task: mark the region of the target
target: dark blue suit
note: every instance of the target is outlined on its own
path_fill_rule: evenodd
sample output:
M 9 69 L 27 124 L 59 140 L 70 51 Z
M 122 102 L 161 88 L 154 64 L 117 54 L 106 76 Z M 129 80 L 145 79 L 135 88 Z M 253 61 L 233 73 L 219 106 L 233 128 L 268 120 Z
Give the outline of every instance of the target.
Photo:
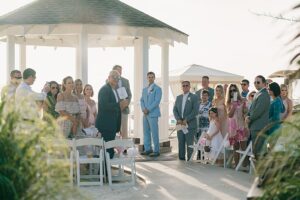
M 106 141 L 110 141 L 115 139 L 116 133 L 120 131 L 121 119 L 121 112 L 119 104 L 116 100 L 114 93 L 111 86 L 107 83 L 99 90 L 98 97 L 98 109 L 99 111 L 96 120 L 96 127 L 102 135 L 105 142 Z M 111 158 L 112 158 L 114 154 L 114 150 L 113 149 L 109 149 L 107 150 L 109 153 Z

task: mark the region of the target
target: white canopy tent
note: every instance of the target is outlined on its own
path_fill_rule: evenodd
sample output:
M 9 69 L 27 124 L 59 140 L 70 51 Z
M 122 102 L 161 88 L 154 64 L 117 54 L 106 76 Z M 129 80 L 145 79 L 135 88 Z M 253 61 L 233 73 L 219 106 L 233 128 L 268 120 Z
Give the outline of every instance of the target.
M 149 49 L 150 45 L 159 45 L 161 48 L 161 67 L 163 96 L 161 105 L 162 107 L 162 116 L 160 120 L 161 141 L 168 139 L 168 106 L 163 106 L 168 104 L 169 98 L 168 91 L 169 79 L 169 45 L 174 45 L 174 42 L 182 42 L 187 44 L 188 39 L 188 35 L 118 0 L 37 0 L 12 12 L 0 17 L 0 40 L 7 43 L 7 80 L 9 80 L 9 72 L 15 68 L 15 44 L 20 45 L 20 67 L 23 71 L 26 67 L 26 45 L 42 46 L 65 47 L 72 47 L 76 48 L 76 78 L 82 79 L 83 83 L 88 83 L 88 47 L 119 47 L 134 46 L 134 113 L 135 118 L 134 129 L 134 133 L 135 137 L 142 138 L 142 114 L 140 110 L 139 99 L 141 95 L 142 88 L 147 85 L 146 74 L 148 72 L 149 58 Z
M 208 76 L 209 78 L 210 83 L 210 87 L 214 87 L 217 84 L 225 84 L 234 83 L 239 84 L 244 77 L 242 76 L 210 68 L 199 65 L 194 64 L 170 71 L 169 76 L 171 90 L 174 97 L 182 93 L 181 86 L 181 82 L 185 80 L 190 81 L 191 83 L 191 89 L 193 92 L 196 91 L 201 88 L 202 75 L 203 76 Z

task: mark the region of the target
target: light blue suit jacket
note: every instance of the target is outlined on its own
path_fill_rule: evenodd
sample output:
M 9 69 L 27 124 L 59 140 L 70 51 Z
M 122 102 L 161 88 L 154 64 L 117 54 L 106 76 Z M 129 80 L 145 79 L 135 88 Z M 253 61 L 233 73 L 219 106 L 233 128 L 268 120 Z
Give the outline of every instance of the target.
M 161 116 L 160 109 L 159 107 L 162 95 L 162 91 L 160 87 L 154 83 L 154 84 L 150 92 L 148 94 L 148 87 L 146 87 L 143 89 L 142 96 L 140 100 L 142 112 L 145 108 L 150 111 L 149 112 L 148 116 L 151 117 L 159 117 Z

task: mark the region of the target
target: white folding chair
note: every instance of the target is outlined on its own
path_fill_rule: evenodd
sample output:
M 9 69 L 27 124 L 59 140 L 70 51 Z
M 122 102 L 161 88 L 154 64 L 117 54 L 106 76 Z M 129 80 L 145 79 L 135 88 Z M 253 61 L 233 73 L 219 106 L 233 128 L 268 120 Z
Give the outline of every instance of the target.
M 226 150 L 228 149 L 227 147 L 229 134 L 227 132 L 225 136 L 226 137 L 224 137 L 220 147 L 219 148 L 216 155 L 215 156 L 212 160 L 212 164 L 216 164 L 215 163 L 221 152 L 222 153 L 223 153 L 224 164 L 224 168 L 226 168 Z
M 127 154 L 123 154 L 123 150 L 127 149 L 128 148 L 135 148 L 134 143 L 132 139 L 116 139 L 118 140 L 114 140 L 106 142 L 105 141 L 104 147 L 105 145 L 105 149 L 114 148 L 119 148 L 121 149 L 121 153 L 119 155 L 115 154 L 114 158 L 110 159 L 110 155 L 107 151 L 105 157 L 106 159 L 106 164 L 109 183 L 110 188 L 116 187 L 127 186 L 131 186 L 135 185 L 136 174 L 135 163 L 135 157 Z M 111 169 L 113 165 L 118 166 L 118 175 L 113 177 L 112 173 L 112 169 Z M 124 172 L 124 167 L 129 167 L 131 170 L 131 176 L 127 176 Z M 113 181 L 117 181 L 120 183 L 114 183 L 113 185 Z
M 193 159 L 195 155 L 199 150 L 200 152 L 200 162 L 203 161 L 204 149 L 202 145 L 200 143 L 201 139 L 204 137 L 204 133 L 203 135 L 202 133 L 197 142 L 198 143 L 196 143 L 193 145 L 189 145 L 188 147 L 193 149 L 192 155 L 191 156 L 189 160 L 187 161 L 191 162 Z
M 74 182 L 74 157 L 75 153 L 74 155 L 75 145 L 75 139 L 69 140 L 67 138 L 66 142 L 68 146 L 70 149 L 70 157 L 69 155 L 70 161 L 70 182 L 72 186 Z
M 77 183 L 78 186 L 89 185 L 103 185 L 104 171 L 103 173 L 104 155 L 104 148 L 103 139 L 101 138 L 85 138 L 81 139 L 77 139 L 75 142 L 76 157 Z M 80 172 L 80 166 L 83 164 L 89 164 L 91 168 L 91 164 L 96 164 L 100 166 L 99 175 L 95 175 L 91 174 L 91 170 L 89 175 L 81 175 Z M 81 154 L 80 155 L 78 147 L 90 147 L 91 145 L 94 149 L 93 153 L 91 155 L 87 155 L 87 152 L 84 152 L 84 150 L 81 150 L 85 153 Z M 81 180 L 82 178 L 87 179 L 100 179 L 97 181 L 83 181 Z M 96 157 L 93 156 L 98 156 Z
M 250 166 L 249 174 L 250 172 L 251 174 L 251 169 L 252 167 L 254 171 L 255 170 L 255 166 L 253 160 L 254 156 L 253 151 L 252 142 L 251 140 L 247 147 L 245 151 L 237 150 L 236 152 L 240 154 L 241 155 L 243 156 L 241 157 L 240 158 L 239 162 L 235 169 L 237 171 L 238 171 L 246 157 L 247 156 L 249 156 Z

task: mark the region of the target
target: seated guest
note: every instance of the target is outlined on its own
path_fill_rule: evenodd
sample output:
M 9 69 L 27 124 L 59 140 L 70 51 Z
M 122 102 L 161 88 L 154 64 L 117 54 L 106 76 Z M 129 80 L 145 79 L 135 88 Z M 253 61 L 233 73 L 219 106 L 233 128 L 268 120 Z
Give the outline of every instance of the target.
M 63 79 L 62 90 L 62 92 L 58 94 L 57 98 L 57 102 L 56 106 L 55 111 L 59 113 L 60 117 L 58 119 L 58 123 L 65 137 L 72 137 L 76 136 L 77 133 L 79 128 L 80 116 L 80 108 L 79 103 L 77 98 L 72 92 L 74 88 L 74 83 L 72 77 L 68 76 Z
M 87 127 L 94 126 L 97 114 L 97 110 L 95 101 L 92 99 L 91 98 L 94 94 L 93 88 L 90 84 L 86 84 L 83 90 L 84 98 L 85 96 L 85 101 L 87 105 L 87 111 L 88 109 L 87 115 L 87 119 L 88 119 L 86 128 Z
M 60 91 L 59 90 L 59 86 L 57 82 L 53 81 L 52 80 L 49 84 L 50 90 L 47 94 L 46 100 L 44 104 L 44 111 L 50 115 L 54 118 L 58 118 L 59 114 L 59 113 L 55 111 L 55 108 L 57 100 L 57 96 Z
M 285 107 L 285 109 L 284 113 L 281 113 L 281 120 L 285 120 L 292 115 L 293 109 L 293 104 L 292 100 L 288 98 L 288 86 L 284 84 L 281 84 L 281 98 Z
M 269 111 L 269 124 L 271 124 L 272 125 L 268 132 L 268 135 L 270 135 L 280 127 L 280 123 L 279 125 L 281 113 L 284 113 L 285 109 L 284 105 L 280 97 L 280 86 L 275 82 L 273 82 L 268 85 L 269 95 L 271 96 L 272 100 Z
M 198 99 L 196 95 L 191 93 L 190 92 L 190 82 L 188 81 L 183 81 L 182 84 L 182 88 L 183 94 L 180 95 L 176 97 L 175 105 L 174 105 L 173 109 L 173 113 L 175 118 L 177 122 L 177 125 L 184 126 L 184 129 L 178 129 L 177 133 L 179 154 L 178 155 L 180 160 L 185 160 L 186 158 L 186 150 L 187 152 L 187 159 L 188 161 L 191 157 L 193 150 L 193 149 L 188 146 L 193 145 L 194 141 L 194 137 L 197 127 L 197 123 L 196 116 L 198 112 Z
M 246 127 L 245 121 L 245 117 L 247 113 L 248 109 L 247 110 L 246 102 L 241 96 L 238 88 L 236 84 L 230 84 L 226 96 L 226 105 L 228 116 L 228 126 L 229 140 L 234 149 L 234 161 L 236 166 L 239 162 L 239 154 L 235 152 L 237 151 L 235 150 L 246 150 L 247 146 L 248 134 Z M 243 166 L 246 167 L 246 161 Z

